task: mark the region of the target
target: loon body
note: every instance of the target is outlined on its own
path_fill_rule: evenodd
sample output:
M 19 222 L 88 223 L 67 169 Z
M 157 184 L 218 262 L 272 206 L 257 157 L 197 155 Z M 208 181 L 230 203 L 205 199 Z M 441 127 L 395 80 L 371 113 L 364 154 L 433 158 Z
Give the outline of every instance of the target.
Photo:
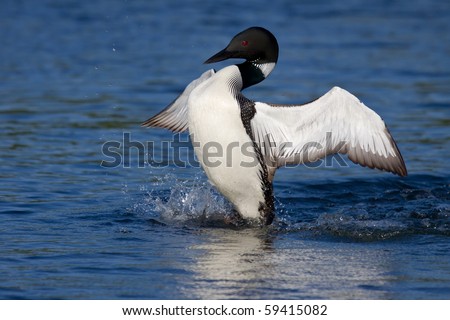
M 143 126 L 164 128 L 177 132 L 189 131 L 196 155 L 211 182 L 234 206 L 240 216 L 246 219 L 256 219 L 265 224 L 270 224 L 274 217 L 274 203 L 272 182 L 277 168 L 287 165 L 313 162 L 332 154 L 341 153 L 347 154 L 350 160 L 361 165 L 386 171 L 403 176 L 408 174 L 398 147 L 380 116 L 360 102 L 356 97 L 343 89 L 335 87 L 315 101 L 300 105 L 278 105 L 252 101 L 242 94 L 242 90 L 263 80 L 270 74 L 278 59 L 278 44 L 276 39 L 266 28 L 252 27 L 236 35 L 226 48 L 209 58 L 205 63 L 211 63 L 233 58 L 244 58 L 245 62 L 223 68 L 217 72 L 211 69 L 189 84 L 180 96 L 161 112 L 144 122 Z

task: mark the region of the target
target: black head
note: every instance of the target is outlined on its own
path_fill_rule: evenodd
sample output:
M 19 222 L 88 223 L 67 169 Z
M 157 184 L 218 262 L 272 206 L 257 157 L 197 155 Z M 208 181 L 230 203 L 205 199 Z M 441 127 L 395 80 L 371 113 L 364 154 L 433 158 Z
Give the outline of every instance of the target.
M 221 61 L 232 58 L 239 58 L 246 59 L 246 61 L 253 62 L 260 64 L 265 63 L 276 63 L 278 58 L 278 52 L 279 50 L 277 41 L 273 34 L 267 30 L 261 27 L 251 27 L 241 32 L 234 37 L 225 49 L 224 49 L 205 61 L 205 63 L 212 63 Z

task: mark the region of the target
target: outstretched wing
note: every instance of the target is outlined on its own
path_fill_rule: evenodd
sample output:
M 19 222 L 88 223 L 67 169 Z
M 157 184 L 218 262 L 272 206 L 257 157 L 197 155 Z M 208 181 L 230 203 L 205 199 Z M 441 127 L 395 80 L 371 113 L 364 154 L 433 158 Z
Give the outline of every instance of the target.
M 188 129 L 188 111 L 187 102 L 190 94 L 198 85 L 211 77 L 215 72 L 212 68 L 202 74 L 199 78 L 191 82 L 179 96 L 163 110 L 154 116 L 145 121 L 141 126 L 150 127 L 156 127 L 165 128 L 171 130 L 175 132 L 182 132 Z
M 252 131 L 255 139 L 261 147 L 262 154 L 268 167 L 275 168 L 290 164 L 296 164 L 314 162 L 328 155 L 339 153 L 347 154 L 350 160 L 363 166 L 388 171 L 401 176 L 407 176 L 407 171 L 403 159 L 395 142 L 380 116 L 367 107 L 354 96 L 345 90 L 338 87 L 335 87 L 318 99 L 308 104 L 297 106 L 291 106 L 273 105 L 257 102 L 255 104 L 256 113 L 251 122 Z

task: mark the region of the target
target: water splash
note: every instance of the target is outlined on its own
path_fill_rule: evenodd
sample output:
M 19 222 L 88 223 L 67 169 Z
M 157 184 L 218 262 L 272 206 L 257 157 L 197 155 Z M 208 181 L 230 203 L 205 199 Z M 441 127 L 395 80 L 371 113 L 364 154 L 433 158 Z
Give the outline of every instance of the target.
M 152 182 L 149 186 L 141 187 L 141 191 L 145 193 L 144 200 L 139 200 L 133 204 L 133 211 L 142 213 L 165 224 L 174 225 L 184 225 L 220 227 L 229 224 L 233 224 L 235 219 L 235 213 L 231 204 L 213 188 L 209 182 L 199 177 L 194 177 L 194 179 L 184 180 L 177 179 L 174 174 L 168 174 Z
M 438 186 L 430 189 L 420 185 L 421 179 L 416 178 L 407 183 L 394 180 L 381 183 L 377 181 L 356 181 L 315 184 L 306 184 L 300 188 L 295 184 L 287 184 L 285 188 L 292 191 L 295 197 L 288 192 L 281 192 L 276 199 L 276 218 L 269 230 L 276 233 L 295 233 L 304 236 L 334 237 L 359 241 L 376 241 L 390 239 L 415 234 L 426 234 L 449 235 L 449 226 L 448 185 L 439 181 Z M 149 183 L 139 187 L 139 192 L 130 190 L 130 186 L 124 185 L 122 191 L 128 198 L 129 207 L 127 211 L 160 224 L 175 226 L 226 228 L 261 227 L 260 225 L 249 225 L 238 219 L 232 205 L 200 174 L 191 178 L 182 178 L 177 174 L 170 173 L 158 177 L 152 174 Z

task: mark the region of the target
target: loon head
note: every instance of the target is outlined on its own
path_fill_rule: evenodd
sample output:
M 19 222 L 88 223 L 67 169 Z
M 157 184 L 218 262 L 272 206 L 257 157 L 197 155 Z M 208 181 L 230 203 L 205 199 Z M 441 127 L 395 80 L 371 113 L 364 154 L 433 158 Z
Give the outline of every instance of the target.
M 261 27 L 251 27 L 235 35 L 226 48 L 217 53 L 204 62 L 207 63 L 213 63 L 232 58 L 238 58 L 245 59 L 245 62 L 238 65 L 242 75 L 244 89 L 265 79 L 273 69 L 278 59 L 278 53 L 279 49 L 277 40 L 271 32 Z

